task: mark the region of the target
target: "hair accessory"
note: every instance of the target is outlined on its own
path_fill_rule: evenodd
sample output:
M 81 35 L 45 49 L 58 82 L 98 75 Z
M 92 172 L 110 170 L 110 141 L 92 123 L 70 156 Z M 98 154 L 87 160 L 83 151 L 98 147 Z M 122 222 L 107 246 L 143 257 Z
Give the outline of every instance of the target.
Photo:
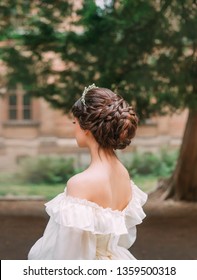
M 99 87 L 95 86 L 94 82 L 93 84 L 88 86 L 89 87 L 85 87 L 85 88 L 82 95 L 81 100 L 84 105 L 86 105 L 85 102 L 85 96 L 89 90 L 96 88 L 97 88 Z

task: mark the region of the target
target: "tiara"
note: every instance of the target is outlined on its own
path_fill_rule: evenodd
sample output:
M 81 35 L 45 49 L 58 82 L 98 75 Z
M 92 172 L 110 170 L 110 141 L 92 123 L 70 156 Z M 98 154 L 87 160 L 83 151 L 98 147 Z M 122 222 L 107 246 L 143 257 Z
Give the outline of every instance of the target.
M 97 88 L 99 87 L 95 86 L 94 82 L 93 84 L 88 86 L 89 87 L 85 87 L 85 88 L 82 95 L 81 100 L 84 105 L 86 105 L 85 102 L 85 96 L 89 90 L 96 88 Z

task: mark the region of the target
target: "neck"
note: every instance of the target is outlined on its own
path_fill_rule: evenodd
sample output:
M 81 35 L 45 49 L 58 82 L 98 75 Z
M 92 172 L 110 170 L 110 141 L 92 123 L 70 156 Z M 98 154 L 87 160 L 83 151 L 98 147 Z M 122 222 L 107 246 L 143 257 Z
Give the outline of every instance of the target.
M 116 154 L 114 153 L 113 149 L 107 150 L 100 147 L 99 149 L 99 146 L 96 142 L 94 145 L 89 146 L 89 148 L 91 156 L 91 165 L 92 165 L 104 162 L 108 162 L 113 160 L 117 160 Z

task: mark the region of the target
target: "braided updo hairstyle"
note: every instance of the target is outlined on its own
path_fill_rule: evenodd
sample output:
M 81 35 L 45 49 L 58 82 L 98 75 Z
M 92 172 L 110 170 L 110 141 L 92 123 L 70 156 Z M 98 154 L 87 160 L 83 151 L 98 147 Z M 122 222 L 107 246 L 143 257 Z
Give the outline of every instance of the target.
M 99 144 L 100 147 L 108 149 L 123 149 L 130 144 L 131 140 L 135 135 L 136 129 L 137 129 L 138 119 L 134 111 L 130 105 L 121 97 L 117 95 L 110 90 L 106 88 L 93 88 L 86 93 L 85 98 L 85 105 L 82 101 L 81 98 L 76 101 L 72 108 L 73 115 L 77 118 L 82 129 L 91 131 L 91 132 L 95 139 Z

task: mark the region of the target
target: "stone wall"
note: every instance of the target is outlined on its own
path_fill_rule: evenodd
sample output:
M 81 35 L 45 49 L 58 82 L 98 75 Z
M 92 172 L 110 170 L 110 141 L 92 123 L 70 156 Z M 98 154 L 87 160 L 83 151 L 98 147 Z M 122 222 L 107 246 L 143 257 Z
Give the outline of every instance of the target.
M 38 155 L 59 155 L 67 157 L 75 157 L 77 166 L 79 166 L 89 161 L 89 157 L 87 149 L 79 149 L 76 144 L 74 137 L 72 120 L 57 110 L 52 109 L 44 100 L 40 99 L 34 102 L 34 106 L 33 119 L 30 121 L 19 121 L 15 122 L 6 120 L 6 106 L 5 100 L 0 98 L 0 171 L 15 171 L 19 162 L 25 157 L 34 157 Z M 149 151 L 156 152 L 163 147 L 167 147 L 172 149 L 180 146 L 184 130 L 187 117 L 187 110 L 178 115 L 156 117 L 150 120 L 144 125 L 139 126 L 136 136 L 129 147 L 122 151 L 118 151 L 118 155 L 122 156 L 136 150 L 141 151 Z

